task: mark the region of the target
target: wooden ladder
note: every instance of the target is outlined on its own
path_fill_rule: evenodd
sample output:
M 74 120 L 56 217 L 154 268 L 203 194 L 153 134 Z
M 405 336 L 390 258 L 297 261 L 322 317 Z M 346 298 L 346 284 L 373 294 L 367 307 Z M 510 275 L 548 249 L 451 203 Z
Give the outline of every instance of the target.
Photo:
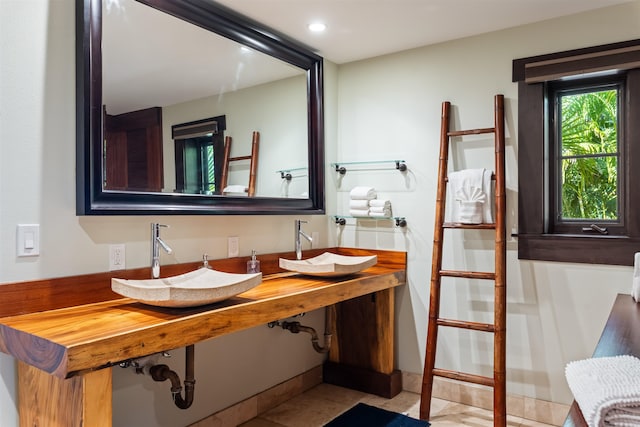
M 230 156 L 232 139 L 230 136 L 226 136 L 224 142 L 224 151 L 221 178 L 221 191 L 224 192 L 224 190 L 227 186 L 230 167 L 230 162 L 246 160 L 249 160 L 249 183 L 245 190 L 247 193 L 248 197 L 253 197 L 255 192 L 257 173 L 258 156 L 260 135 L 258 131 L 254 131 L 252 135 L 252 147 L 250 155 L 233 157 Z
M 505 187 L 504 95 L 496 95 L 494 101 L 494 127 L 459 131 L 450 131 L 450 102 L 443 102 L 442 110 L 439 164 L 434 237 L 430 294 L 428 329 L 420 408 L 420 419 L 429 420 L 434 376 L 493 387 L 494 395 L 493 402 L 494 426 L 506 426 L 506 241 L 506 233 L 505 220 L 506 212 Z M 493 177 L 495 181 L 495 223 L 472 224 L 444 223 L 447 182 L 447 171 L 450 137 L 493 133 L 495 141 L 495 171 Z M 494 333 L 494 366 L 493 377 L 489 377 L 436 368 L 435 364 L 438 329 L 441 326 Z M 494 324 L 440 318 L 440 298 L 441 280 L 442 276 L 461 278 L 494 280 Z M 495 272 L 486 272 L 442 270 L 442 261 L 444 229 L 495 229 Z

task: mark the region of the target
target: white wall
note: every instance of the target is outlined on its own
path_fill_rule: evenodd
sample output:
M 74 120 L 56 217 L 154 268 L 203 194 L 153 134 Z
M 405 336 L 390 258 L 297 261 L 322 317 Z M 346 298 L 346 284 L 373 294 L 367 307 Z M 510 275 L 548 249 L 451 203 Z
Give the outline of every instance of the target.
M 338 244 L 408 250 L 408 285 L 399 291 L 397 316 L 399 320 L 397 341 L 400 370 L 418 373 L 422 371 L 425 349 L 440 125 L 441 102 L 448 100 L 453 104 L 452 120 L 457 129 L 491 127 L 493 122 L 493 96 L 499 93 L 505 94 L 506 125 L 507 232 L 517 228 L 517 84 L 511 82 L 512 59 L 638 38 L 640 34 L 640 1 L 624 5 L 409 51 L 339 66 L 338 160 L 406 159 L 409 170 L 403 179 L 398 172 L 360 173 L 337 182 L 339 207 L 344 208 L 350 187 L 357 184 L 380 186 L 381 197 L 392 199 L 395 215 L 407 216 L 408 226 L 401 232 L 364 222 L 346 227 L 338 237 Z M 573 399 L 564 379 L 564 366 L 569 361 L 590 356 L 603 327 L 616 294 L 630 292 L 632 268 L 517 260 L 517 240 L 508 242 L 507 370 L 508 392 L 567 404 Z M 441 330 L 437 360 L 437 366 L 492 376 L 492 335 L 466 331 Z M 493 322 L 493 283 L 443 279 L 442 316 L 485 322 Z M 493 271 L 492 232 L 456 230 L 445 233 L 444 268 Z M 478 138 L 452 154 L 450 170 L 493 165 L 493 139 L 486 139 Z
M 252 131 L 260 131 L 259 157 L 256 184 L 256 196 L 265 197 L 308 197 L 308 170 L 295 173 L 296 178 L 287 183 L 276 171 L 291 168 L 299 168 L 308 165 L 307 147 L 306 74 L 297 76 L 220 95 L 203 98 L 163 108 L 163 130 L 165 185 L 164 191 L 172 192 L 175 187 L 175 153 L 171 130 L 173 125 L 222 115 L 226 115 L 226 127 L 225 136 L 232 136 L 231 157 L 244 156 L 251 154 Z M 249 169 L 249 160 L 230 164 L 228 184 L 248 185 Z
M 409 284 L 398 292 L 398 365 L 401 370 L 420 373 L 424 354 L 435 193 L 436 163 L 441 101 L 452 101 L 456 126 L 484 127 L 491 122 L 491 102 L 495 93 L 505 93 L 507 118 L 507 173 L 509 225 L 515 227 L 517 191 L 517 90 L 511 79 L 511 60 L 520 57 L 640 37 L 640 1 L 626 5 L 336 67 L 327 63 L 325 70 L 327 164 L 334 161 L 405 158 L 410 170 L 402 181 L 393 175 L 380 186 L 381 196 L 392 198 L 396 214 L 408 217 L 407 229 L 367 224 L 334 227 L 329 217 L 310 216 L 307 231 L 321 231 L 321 246 L 339 244 L 409 251 Z M 156 220 L 172 226 L 162 232 L 176 255 L 163 255 L 162 264 L 197 260 L 206 251 L 213 259 L 226 256 L 226 236 L 239 235 L 241 254 L 291 250 L 292 216 L 180 217 L 75 217 L 74 5 L 71 0 L 0 0 L 0 283 L 105 271 L 108 267 L 108 244 L 126 243 L 126 264 L 130 268 L 149 265 L 148 224 Z M 629 291 L 631 268 L 520 261 L 516 260 L 516 242 L 510 242 L 508 258 L 508 386 L 511 393 L 567 403 L 572 400 L 562 373 L 566 362 L 591 355 L 616 293 Z M 197 386 L 195 407 L 185 412 L 171 406 L 167 387 L 116 369 L 114 379 L 114 425 L 161 426 L 185 425 L 316 365 L 320 360 L 304 338 L 260 327 L 197 345 Z M 491 360 L 489 343 L 474 348 L 465 334 L 443 335 L 439 359 L 447 367 L 486 371 Z M 457 286 L 444 294 L 443 310 L 483 320 L 492 311 L 488 289 Z M 445 261 L 463 267 L 483 266 L 491 245 L 477 234 L 468 231 L 445 248 Z M 9 356 L 0 355 L 0 409 L 2 427 L 17 425 L 15 364 Z M 25 259 L 15 257 L 15 226 L 20 223 L 40 223 L 42 236 L 41 257 Z M 327 169 L 327 214 L 338 213 L 350 186 L 371 179 L 365 174 L 351 174 L 341 182 Z M 479 148 L 455 158 L 455 166 L 467 167 L 486 158 L 487 141 L 480 141 Z M 322 313 L 315 312 L 306 317 L 311 325 L 322 329 Z M 181 349 L 169 363 L 182 373 Z M 607 28 L 605 35 L 593 28 Z

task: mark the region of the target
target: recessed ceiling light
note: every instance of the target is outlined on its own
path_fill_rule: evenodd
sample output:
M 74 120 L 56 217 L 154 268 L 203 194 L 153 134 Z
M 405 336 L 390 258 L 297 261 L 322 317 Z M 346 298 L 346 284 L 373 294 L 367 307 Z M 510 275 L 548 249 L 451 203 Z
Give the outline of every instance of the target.
M 312 23 L 308 25 L 308 29 L 313 32 L 322 32 L 326 30 L 326 24 L 317 22 L 319 23 Z

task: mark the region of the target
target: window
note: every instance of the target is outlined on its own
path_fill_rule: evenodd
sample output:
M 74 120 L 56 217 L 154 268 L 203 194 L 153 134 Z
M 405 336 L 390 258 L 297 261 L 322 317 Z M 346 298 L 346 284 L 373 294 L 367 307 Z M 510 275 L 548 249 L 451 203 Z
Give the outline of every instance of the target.
M 549 205 L 551 209 L 550 230 L 556 233 L 577 233 L 624 234 L 623 199 L 624 175 L 620 173 L 623 143 L 619 129 L 620 118 L 624 116 L 624 104 L 622 100 L 624 92 L 624 79 L 596 78 L 550 84 L 548 90 L 551 106 L 548 116 L 550 158 L 548 188 Z
M 519 258 L 570 262 L 633 265 L 633 253 L 640 251 L 640 193 L 633 186 L 640 181 L 640 120 L 640 73 L 640 40 L 521 59 L 514 61 L 514 81 L 518 82 L 518 130 L 519 209 L 518 220 Z

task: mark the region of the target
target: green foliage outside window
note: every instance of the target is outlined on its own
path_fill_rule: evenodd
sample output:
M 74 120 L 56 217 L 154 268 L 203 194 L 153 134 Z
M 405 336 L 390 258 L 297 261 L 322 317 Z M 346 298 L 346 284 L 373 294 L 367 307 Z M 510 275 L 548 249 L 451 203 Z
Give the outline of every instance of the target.
M 206 192 L 211 193 L 215 191 L 216 184 L 215 183 L 215 163 L 213 145 L 207 145 L 205 152 L 205 159 L 203 167 L 204 172 L 204 188 Z
M 617 102 L 617 89 L 573 94 L 561 95 L 561 141 L 559 157 L 561 170 L 561 219 L 587 219 L 614 220 L 618 218 L 618 179 Z

